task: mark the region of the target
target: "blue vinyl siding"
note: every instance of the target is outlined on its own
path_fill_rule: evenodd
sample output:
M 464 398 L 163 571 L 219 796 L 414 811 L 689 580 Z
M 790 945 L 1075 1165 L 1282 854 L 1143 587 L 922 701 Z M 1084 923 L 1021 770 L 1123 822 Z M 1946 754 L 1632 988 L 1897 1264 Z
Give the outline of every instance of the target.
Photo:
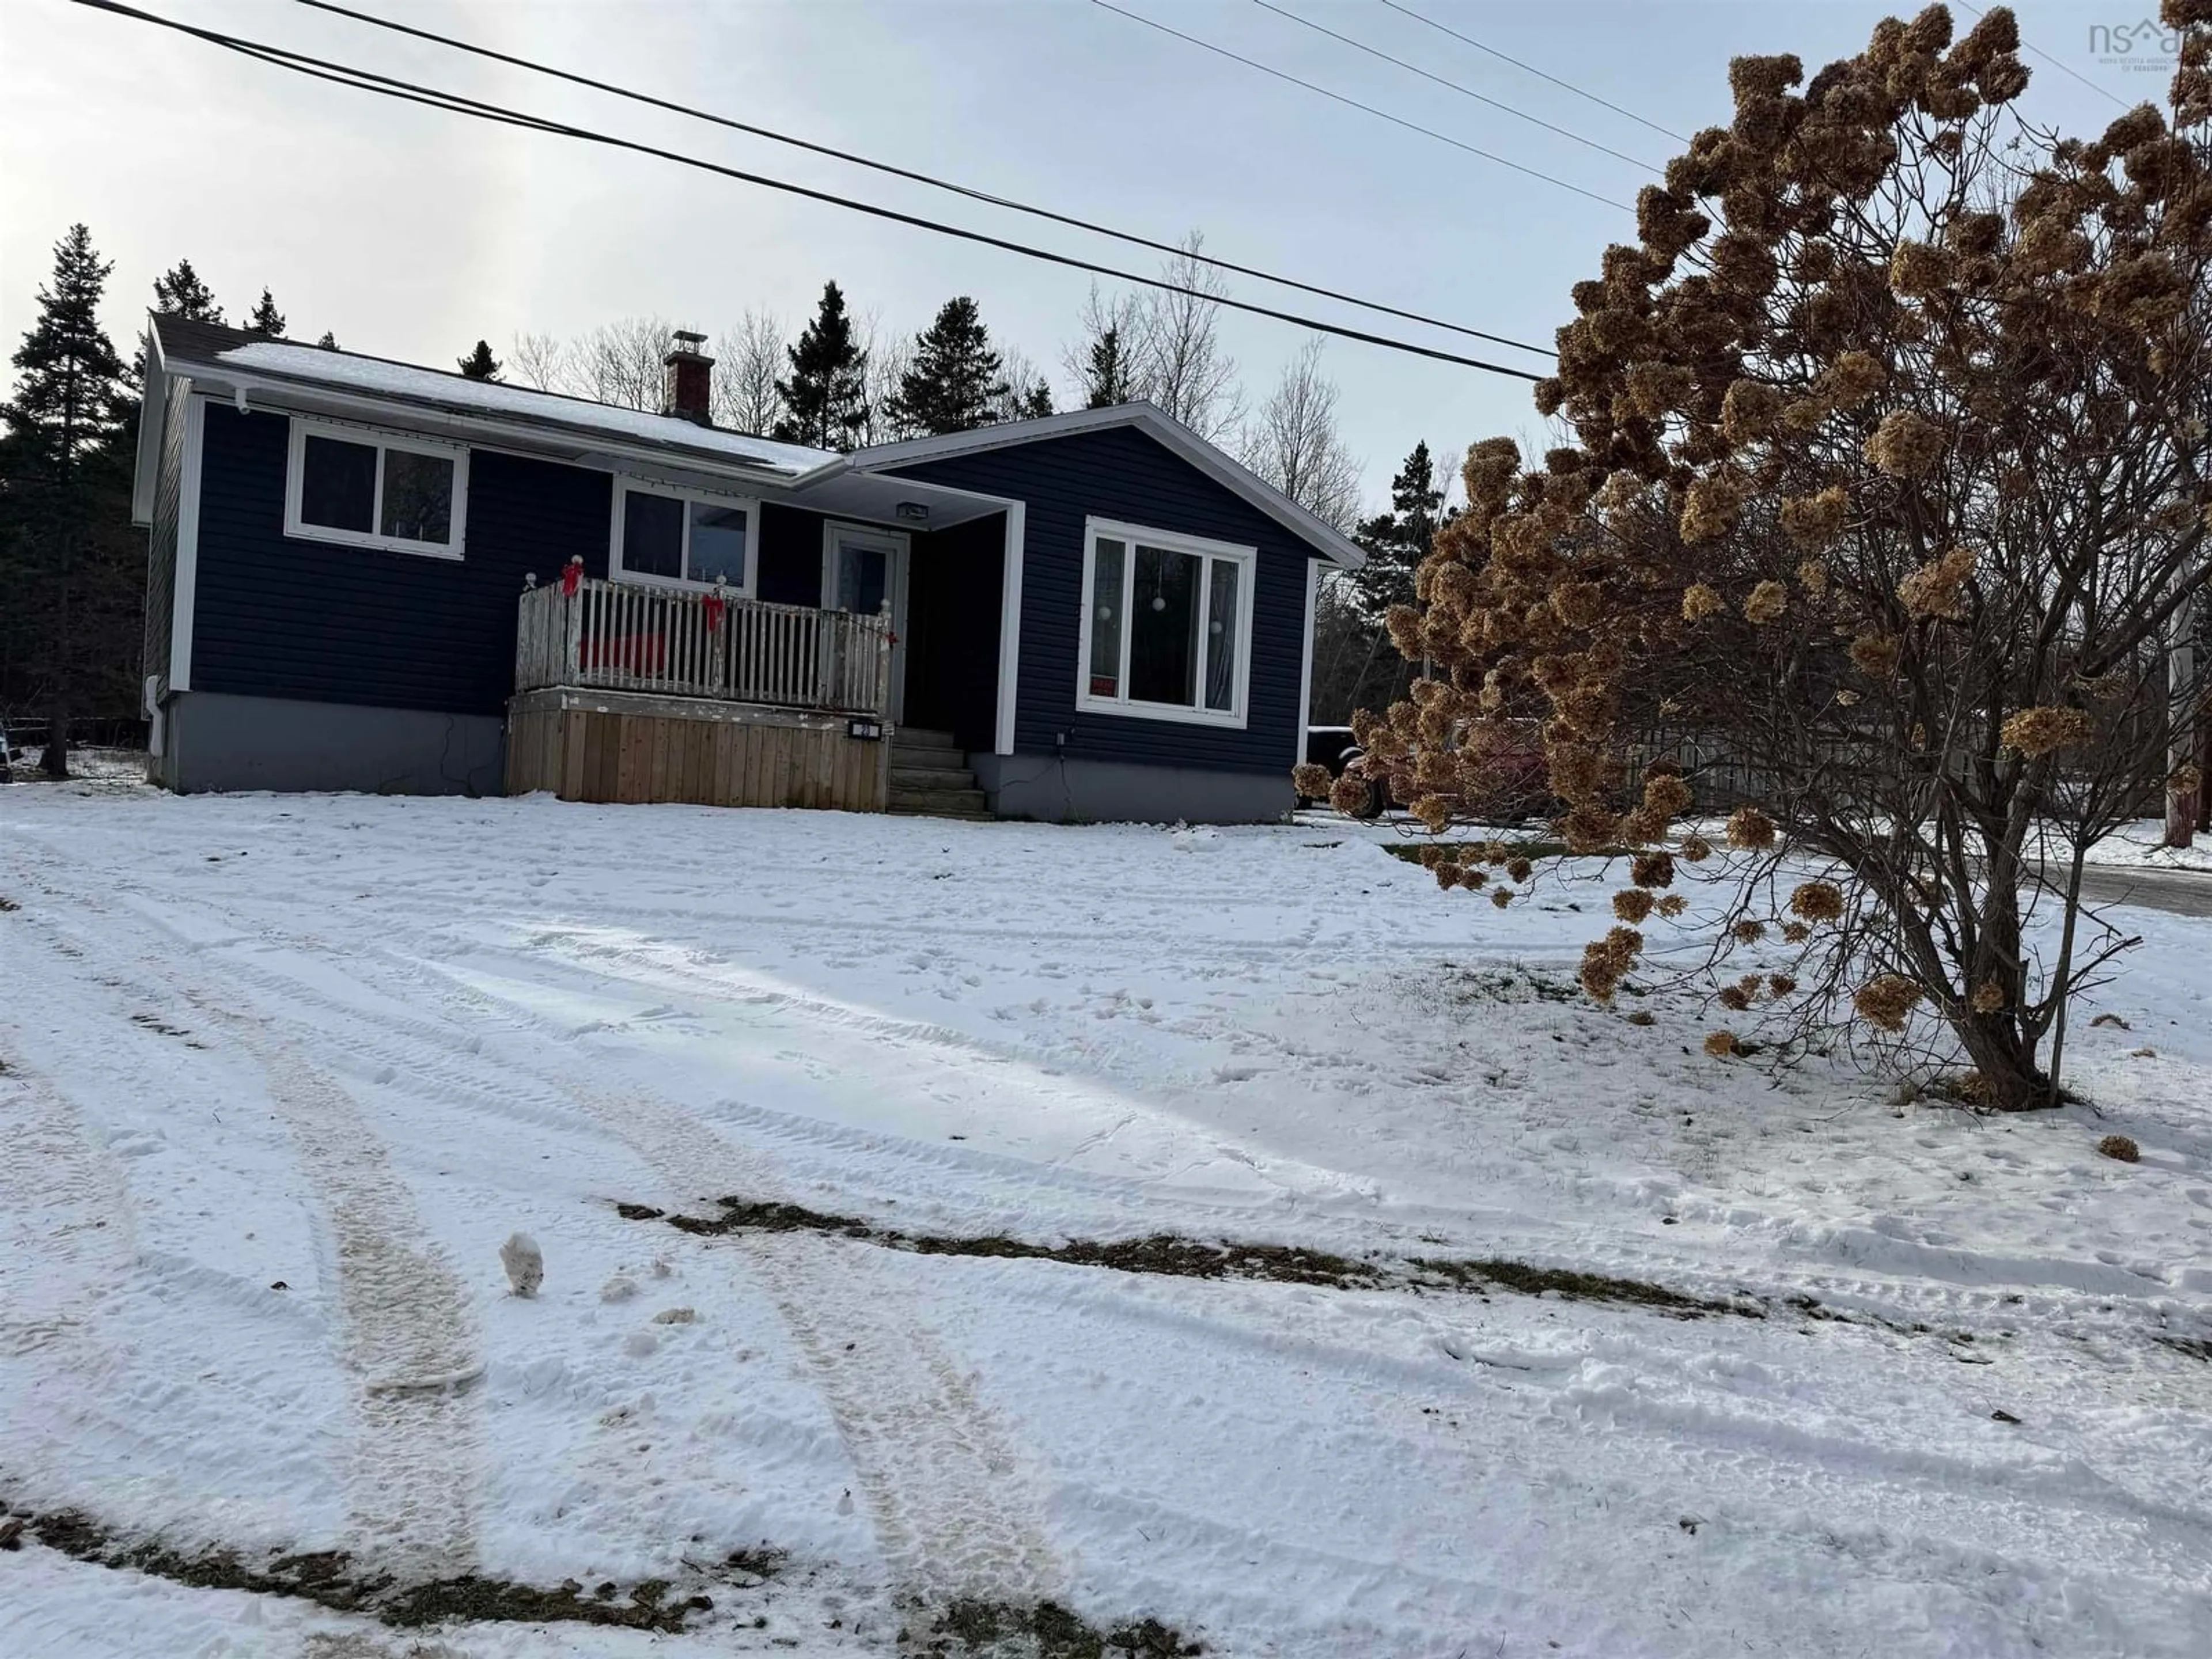
M 289 419 L 210 402 L 205 408 L 192 669 L 194 688 L 208 691 L 476 714 L 500 714 L 512 690 L 517 607 L 526 572 L 550 582 L 574 553 L 582 555 L 588 574 L 605 574 L 611 519 L 610 474 L 478 449 L 470 453 L 465 556 L 460 562 L 289 538 L 283 532 Z
M 1307 568 L 1316 552 L 1275 521 L 1139 430 L 1117 428 L 899 468 L 906 476 L 1026 501 L 1019 677 L 1015 737 L 1017 752 L 1050 756 L 1057 733 L 1066 732 L 1069 758 L 1287 774 L 1300 757 L 1304 712 L 1299 708 Z M 1075 705 L 1085 517 L 1097 516 L 1258 548 L 1247 726 L 1242 730 L 1078 711 Z

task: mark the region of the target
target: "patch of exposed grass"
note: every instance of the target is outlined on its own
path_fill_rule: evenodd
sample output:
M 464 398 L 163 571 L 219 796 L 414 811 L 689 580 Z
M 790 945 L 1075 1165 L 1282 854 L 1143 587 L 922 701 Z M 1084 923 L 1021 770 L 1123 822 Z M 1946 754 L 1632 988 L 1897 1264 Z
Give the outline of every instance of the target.
M 1341 1290 L 1395 1289 L 1486 1294 L 1491 1291 L 1649 1307 L 1689 1318 L 1712 1313 L 1763 1317 L 1763 1310 L 1746 1302 L 1699 1298 L 1643 1281 L 1495 1259 L 1354 1257 L 1296 1246 L 1196 1239 L 1164 1233 L 1125 1241 L 1072 1240 L 1048 1244 L 998 1234 L 978 1236 L 916 1234 L 794 1205 L 726 1197 L 719 1200 L 721 1213 L 709 1217 L 674 1214 L 629 1203 L 616 1206 L 625 1219 L 660 1221 L 696 1237 L 714 1237 L 748 1232 L 810 1231 L 921 1255 L 1043 1261 L 1135 1273 L 1214 1279 L 1243 1279 L 1297 1284 Z
M 27 1532 L 40 1543 L 89 1565 L 132 1570 L 187 1586 L 294 1597 L 338 1612 L 362 1614 L 398 1629 L 447 1623 L 575 1623 L 670 1633 L 684 1632 L 688 1616 L 712 1610 L 713 1600 L 703 1593 L 673 1597 L 669 1580 L 647 1580 L 625 1589 L 609 1582 L 588 1595 L 575 1580 L 547 1589 L 471 1574 L 404 1585 L 387 1574 L 361 1571 L 345 1552 L 270 1553 L 258 1562 L 228 1547 L 185 1551 L 154 1540 L 129 1540 L 77 1511 L 58 1511 L 27 1517 Z
M 934 1656 L 1021 1654 L 1040 1659 L 1180 1659 L 1204 1654 L 1204 1645 L 1152 1618 L 1102 1630 L 1054 1601 L 1028 1607 L 965 1598 L 954 1601 L 935 1618 L 916 1646 L 911 1632 L 902 1632 L 901 1650 Z

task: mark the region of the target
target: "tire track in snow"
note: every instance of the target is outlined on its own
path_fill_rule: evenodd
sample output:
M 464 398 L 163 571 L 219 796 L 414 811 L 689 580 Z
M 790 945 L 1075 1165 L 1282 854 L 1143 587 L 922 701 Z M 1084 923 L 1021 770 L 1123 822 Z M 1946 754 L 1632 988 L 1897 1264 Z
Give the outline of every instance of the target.
M 462 1282 L 424 1232 L 407 1188 L 392 1168 L 385 1148 L 343 1089 L 316 1070 L 289 1044 L 270 1042 L 249 1019 L 188 990 L 187 1000 L 234 1031 L 264 1066 L 271 1102 L 285 1124 L 326 1220 L 343 1323 L 344 1361 L 356 1379 L 356 1431 L 340 1459 L 350 1516 L 347 1547 L 402 1578 L 451 1577 L 473 1571 L 477 1561 L 475 1505 L 480 1460 L 476 1407 L 469 1389 L 483 1369 L 470 1300 Z
M 1043 1497 L 1036 1474 L 951 1355 L 878 1269 L 832 1241 L 792 1236 L 740 1253 L 781 1316 L 837 1424 L 890 1572 L 897 1610 L 915 1622 L 962 1597 L 1024 1605 L 1066 1596 L 1066 1577 L 1046 1537 Z M 187 992 L 196 1007 L 238 1028 L 280 1024 L 368 1068 L 398 1064 L 408 1083 L 458 1107 L 543 1121 L 580 1115 L 637 1152 L 672 1194 L 696 1200 L 728 1190 L 782 1195 L 788 1187 L 765 1157 L 744 1150 L 685 1112 L 635 1094 L 608 1099 L 492 1055 L 441 1019 L 371 1015 L 290 973 L 222 951 L 222 969 L 279 1003 L 306 1004 L 319 1018 L 249 1021 Z M 349 1097 L 286 1046 L 246 1036 L 264 1059 L 274 1095 L 333 1218 L 355 1364 L 372 1376 L 466 1374 L 465 1317 L 459 1285 L 441 1264 L 396 1242 L 415 1231 L 405 1198 Z M 357 1526 L 385 1535 L 387 1547 L 445 1548 L 465 1571 L 470 1517 L 447 1470 L 473 1461 L 468 1397 L 456 1392 L 371 1389 L 363 1412 L 370 1439 L 398 1434 L 406 1453 L 355 1471 Z M 360 959 L 348 958 L 349 975 L 404 1004 L 438 990 L 478 1010 L 513 1011 L 421 963 L 404 988 L 375 984 Z M 392 1033 L 441 1047 L 452 1059 L 442 1064 L 391 1040 Z M 284 946 L 309 960 L 332 951 L 294 936 Z M 139 924 L 176 936 L 157 916 L 138 914 Z M 575 1112 L 549 1111 L 548 1091 L 568 1102 Z M 517 1086 L 516 1070 L 529 1070 L 538 1087 Z

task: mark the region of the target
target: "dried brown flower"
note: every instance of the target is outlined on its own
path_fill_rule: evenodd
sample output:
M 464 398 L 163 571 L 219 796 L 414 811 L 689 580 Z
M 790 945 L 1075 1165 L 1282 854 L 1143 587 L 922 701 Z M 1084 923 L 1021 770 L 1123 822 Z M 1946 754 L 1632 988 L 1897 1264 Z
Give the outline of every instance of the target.
M 1771 995 L 1778 999 L 1791 994 L 1797 988 L 1797 981 L 1793 976 L 1784 974 L 1776 973 L 1769 975 L 1767 981 Z
M 1881 1030 L 1895 1033 L 1904 1030 L 1911 1010 L 1922 1000 L 1923 993 L 1911 981 L 1896 975 L 1883 975 L 1861 988 L 1853 997 L 1853 1007 L 1860 1016 Z
M 1743 612 L 1747 619 L 1755 625 L 1766 625 L 1780 619 L 1788 611 L 1788 592 L 1783 583 L 1765 579 L 1756 585 L 1744 603 Z
M 1771 436 L 1780 421 L 1784 403 L 1781 393 L 1765 383 L 1740 379 L 1730 385 L 1723 402 L 1722 428 L 1730 441 L 1741 447 Z
M 2005 989 L 1998 981 L 1992 978 L 1983 981 L 1974 990 L 1970 1000 L 1970 1006 L 1975 1013 L 1986 1015 L 1999 1012 L 2007 1006 L 2008 999 Z
M 1648 918 L 1654 908 L 1653 894 L 1641 888 L 1631 888 L 1616 892 L 1612 897 L 1612 908 L 1618 920 L 1632 925 L 1639 924 Z
M 1528 881 L 1533 871 L 1533 863 L 1527 857 L 1516 856 L 1510 859 L 1506 866 L 1506 873 L 1513 882 L 1524 884 Z
M 1942 428 L 1914 410 L 1901 410 L 1887 416 L 1863 447 L 1866 457 L 1884 472 L 1900 477 L 1919 477 L 1931 472 L 1942 459 L 1945 446 Z
M 1672 919 L 1680 917 L 1687 908 L 1687 900 L 1682 894 L 1670 893 L 1660 897 L 1655 907 L 1656 913 L 1665 918 Z
M 1311 763 L 1303 763 L 1293 769 L 1292 776 L 1294 788 L 1298 795 L 1310 799 L 1326 799 L 1329 793 L 1334 781 L 1325 766 Z
M 1901 657 L 1902 643 L 1897 637 L 1876 632 L 1869 632 L 1852 640 L 1848 653 L 1854 665 L 1870 678 L 1884 678 L 1894 671 Z
M 1494 907 L 1502 909 L 1508 907 L 1515 896 L 1511 889 L 1500 887 L 1491 890 L 1491 901 Z
M 2131 1164 L 2139 1163 L 2141 1155 L 2139 1145 L 2130 1137 L 2116 1133 L 2105 1136 L 2098 1142 L 2097 1150 L 2100 1155 L 2118 1161 Z
M 1663 888 L 1672 884 L 1674 875 L 1674 860 L 1670 854 L 1662 851 L 1653 851 L 1635 854 L 1631 862 L 1632 880 L 1640 888 Z
M 1960 621 L 1965 616 L 1963 590 L 1974 568 L 1975 558 L 1972 550 L 1959 546 L 1915 568 L 1899 581 L 1896 592 L 1910 615 L 1917 617 Z
M 1643 793 L 1643 805 L 1662 823 L 1688 810 L 1694 800 L 1689 784 L 1676 773 L 1659 773 L 1647 776 Z
M 1684 836 L 1678 850 L 1678 855 L 1682 861 L 1693 864 L 1703 862 L 1711 855 L 1713 849 L 1709 841 L 1700 835 L 1693 833 Z
M 1681 605 L 1681 616 L 1686 622 L 1697 623 L 1710 616 L 1723 612 L 1727 609 L 1725 602 L 1716 590 L 1705 583 L 1693 583 L 1685 590 Z
M 1703 1048 L 1707 1055 L 1716 1058 L 1732 1057 L 1739 1052 L 1740 1046 L 1737 1039 L 1732 1032 L 1723 1030 L 1711 1032 L 1704 1039 Z
M 1842 533 L 1849 507 L 1849 495 L 1842 485 L 1832 485 L 1812 495 L 1784 500 L 1781 510 L 1781 520 L 1785 533 L 1800 546 L 1816 550 L 1827 547 Z
M 1738 986 L 1729 986 L 1720 989 L 1716 997 L 1721 1006 L 1733 1012 L 1744 1012 L 1751 1006 L 1751 997 Z
M 1756 919 L 1744 919 L 1734 924 L 1730 930 L 1731 935 L 1737 943 L 1747 945 L 1757 943 L 1765 936 L 1765 924 Z
M 1812 929 L 1808 923 L 1795 921 L 1784 924 L 1781 935 L 1786 942 L 1795 945 L 1805 943 L 1810 937 Z
M 1789 908 L 1792 915 L 1808 923 L 1832 922 L 1840 920 L 1845 912 L 1845 897 L 1839 886 L 1826 881 L 1813 881 L 1796 886 L 1789 899 Z
M 2000 730 L 2002 745 L 2028 758 L 2036 758 L 2061 750 L 2087 745 L 2095 736 L 2095 721 L 2087 711 L 2077 708 L 2046 706 L 2025 709 L 2008 718 Z
M 1773 822 L 1758 808 L 1747 805 L 1738 809 L 1727 821 L 1726 837 L 1730 846 L 1745 850 L 1763 850 L 1773 847 L 1778 836 Z

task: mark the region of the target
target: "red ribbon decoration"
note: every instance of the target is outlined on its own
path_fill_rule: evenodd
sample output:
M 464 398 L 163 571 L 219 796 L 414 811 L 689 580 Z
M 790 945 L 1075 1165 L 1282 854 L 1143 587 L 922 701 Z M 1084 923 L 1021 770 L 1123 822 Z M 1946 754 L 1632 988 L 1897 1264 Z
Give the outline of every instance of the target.
M 726 608 L 727 602 L 720 594 L 711 592 L 704 597 L 703 607 L 707 629 L 711 633 L 717 632 Z
M 574 596 L 580 590 L 584 572 L 580 556 L 573 556 L 562 570 L 561 579 L 561 590 L 564 596 Z

